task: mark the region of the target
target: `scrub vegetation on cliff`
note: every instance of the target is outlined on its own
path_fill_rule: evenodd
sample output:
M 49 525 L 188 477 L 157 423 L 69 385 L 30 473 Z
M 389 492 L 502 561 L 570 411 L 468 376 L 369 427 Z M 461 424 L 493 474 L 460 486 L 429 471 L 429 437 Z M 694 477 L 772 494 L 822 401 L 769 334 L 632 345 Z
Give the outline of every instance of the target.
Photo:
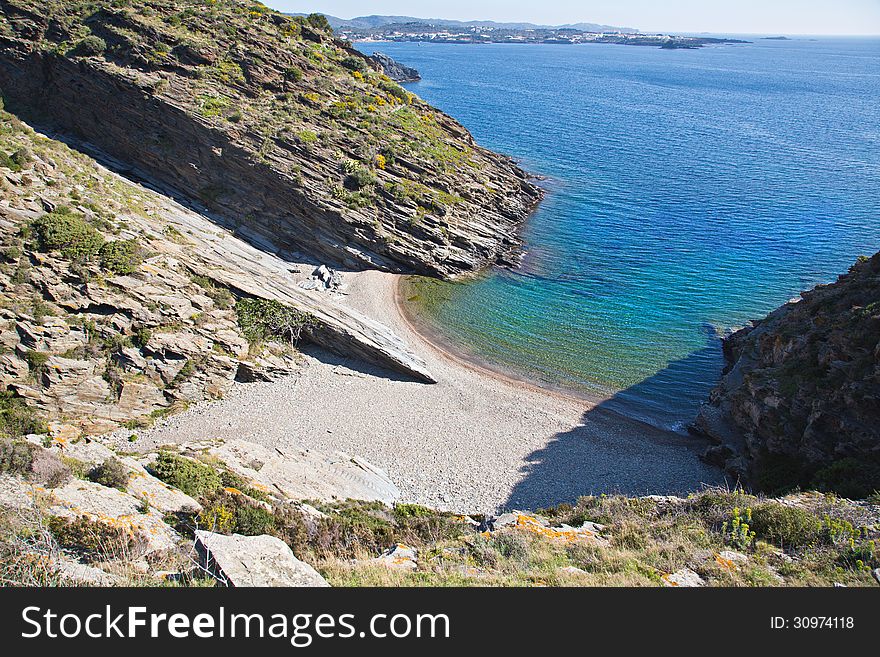
M 3 0 L 0 4 L 0 84 L 14 108 L 90 140 L 116 158 L 141 169 L 273 242 L 277 248 L 320 254 L 330 262 L 452 276 L 516 255 L 520 243 L 515 231 L 541 197 L 540 192 L 509 159 L 480 148 L 462 126 L 389 79 L 378 64 L 335 37 L 323 16 L 287 17 L 256 2 L 237 0 L 118 0 L 108 3 L 65 1 Z M 93 116 L 81 105 L 82 94 L 116 109 Z

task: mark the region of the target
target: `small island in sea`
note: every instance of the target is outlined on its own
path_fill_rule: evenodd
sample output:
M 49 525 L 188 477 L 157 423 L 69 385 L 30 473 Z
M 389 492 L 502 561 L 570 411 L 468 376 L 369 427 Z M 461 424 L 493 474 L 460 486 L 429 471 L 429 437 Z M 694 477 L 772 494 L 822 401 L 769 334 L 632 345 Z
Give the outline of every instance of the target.
M 770 112 L 764 99 L 780 95 L 763 68 L 746 84 L 711 56 L 761 57 L 748 47 L 680 53 L 691 68 L 669 66 L 670 54 L 646 48 L 556 48 L 557 43 L 595 42 L 689 48 L 732 40 L 651 35 L 605 26 L 467 28 L 433 40 L 468 44 L 433 49 L 450 59 L 408 61 L 389 43 L 387 56 L 362 54 L 348 38 L 384 36 L 383 27 L 337 28 L 323 15 L 290 16 L 250 0 L 123 0 L 111 2 L 4 0 L 0 4 L 0 416 L 0 580 L 17 586 L 872 586 L 879 577 L 880 490 L 880 256 L 877 252 L 875 150 L 861 148 L 865 128 L 832 102 L 837 130 L 801 133 L 792 107 Z M 460 335 L 477 342 L 487 324 L 495 359 L 476 353 L 430 320 L 427 302 L 485 293 Z M 799 67 L 815 96 L 860 92 L 874 59 L 839 45 L 854 75 Z M 683 424 L 652 421 L 645 399 L 665 410 L 686 394 L 696 373 L 713 376 Z M 595 359 L 588 374 L 633 377 L 618 385 L 564 385 L 552 376 L 577 375 L 580 363 L 562 342 Z M 509 69 L 492 79 L 469 73 L 457 58 Z M 440 77 L 444 69 L 463 76 L 441 85 L 403 86 L 394 80 Z M 513 289 L 528 301 L 506 316 L 495 303 Z M 528 132 L 538 136 L 518 158 L 498 152 L 524 143 Z M 726 312 L 760 296 L 754 315 Z M 572 112 L 553 126 L 541 121 L 555 111 Z M 523 57 L 543 57 L 544 69 L 521 64 Z M 694 296 L 669 296 L 676 280 Z M 536 80 L 511 74 L 528 70 L 551 76 Z M 876 103 L 851 103 L 876 118 Z M 668 324 L 696 308 L 693 322 Z M 520 369 L 501 364 L 521 352 Z M 497 37 L 510 45 L 472 46 Z M 592 129 L 586 148 L 575 139 Z

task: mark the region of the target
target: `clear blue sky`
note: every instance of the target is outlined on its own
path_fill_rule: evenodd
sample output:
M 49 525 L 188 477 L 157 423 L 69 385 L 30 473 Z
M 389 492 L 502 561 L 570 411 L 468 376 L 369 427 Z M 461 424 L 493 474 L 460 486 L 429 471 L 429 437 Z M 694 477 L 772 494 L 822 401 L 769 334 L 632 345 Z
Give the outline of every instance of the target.
M 374 14 L 397 15 L 465 20 L 491 20 L 555 24 L 590 22 L 632 27 L 645 31 L 786 34 L 880 34 L 880 0 L 547 0 L 543 2 L 536 0 L 263 0 L 267 5 L 283 11 L 298 12 L 320 12 L 344 18 Z

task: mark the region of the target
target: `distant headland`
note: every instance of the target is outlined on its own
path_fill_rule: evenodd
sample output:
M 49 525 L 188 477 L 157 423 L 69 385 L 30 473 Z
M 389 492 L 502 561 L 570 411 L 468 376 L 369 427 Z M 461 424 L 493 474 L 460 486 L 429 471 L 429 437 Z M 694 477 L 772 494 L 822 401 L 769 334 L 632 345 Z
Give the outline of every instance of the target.
M 354 42 L 368 42 L 375 41 L 473 44 L 492 43 L 559 44 L 604 43 L 639 46 L 649 46 L 667 49 L 691 49 L 720 44 L 747 43 L 741 40 L 713 37 L 696 37 L 665 34 L 644 34 L 633 28 L 587 23 L 581 23 L 553 26 L 528 23 L 505 23 L 490 21 L 462 21 L 443 19 L 429 19 L 404 16 L 382 16 L 372 15 L 348 20 L 330 16 L 326 17 L 338 37 Z

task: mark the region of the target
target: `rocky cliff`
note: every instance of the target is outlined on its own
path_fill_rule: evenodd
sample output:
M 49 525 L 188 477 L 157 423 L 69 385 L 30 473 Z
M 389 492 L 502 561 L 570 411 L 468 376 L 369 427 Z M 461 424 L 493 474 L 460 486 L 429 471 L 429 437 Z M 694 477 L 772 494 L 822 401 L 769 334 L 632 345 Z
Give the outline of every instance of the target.
M 105 3 L 68 1 L 0 0 L 0 87 L 9 107 L 23 118 L 45 124 L 88 141 L 129 168 L 215 210 L 225 225 L 246 235 L 255 235 L 284 258 L 301 251 L 338 265 L 453 277 L 495 262 L 516 259 L 520 245 L 516 232 L 542 195 L 511 159 L 483 150 L 460 124 L 399 87 L 378 70 L 380 66 L 335 38 L 322 16 L 290 18 L 256 3 L 237 0 L 121 0 Z
M 122 424 L 136 426 L 195 402 L 222 396 L 235 381 L 254 381 L 297 371 L 297 338 L 308 339 L 340 353 L 372 362 L 422 381 L 433 381 L 424 366 L 388 328 L 338 305 L 329 290 L 306 291 L 299 286 L 314 266 L 296 266 L 262 251 L 188 208 L 112 173 L 87 156 L 38 133 L 0 109 L 0 385 L 0 433 L 20 434 L 21 421 L 11 422 L 23 403 L 42 419 L 67 424 L 54 432 L 96 434 Z
M 758 488 L 769 489 L 809 486 L 861 497 L 880 489 L 880 253 L 870 258 L 862 258 L 834 284 L 819 286 L 726 339 L 723 347 L 729 364 L 723 378 L 697 420 L 697 427 L 723 444 L 711 449 L 708 456 L 749 478 Z

